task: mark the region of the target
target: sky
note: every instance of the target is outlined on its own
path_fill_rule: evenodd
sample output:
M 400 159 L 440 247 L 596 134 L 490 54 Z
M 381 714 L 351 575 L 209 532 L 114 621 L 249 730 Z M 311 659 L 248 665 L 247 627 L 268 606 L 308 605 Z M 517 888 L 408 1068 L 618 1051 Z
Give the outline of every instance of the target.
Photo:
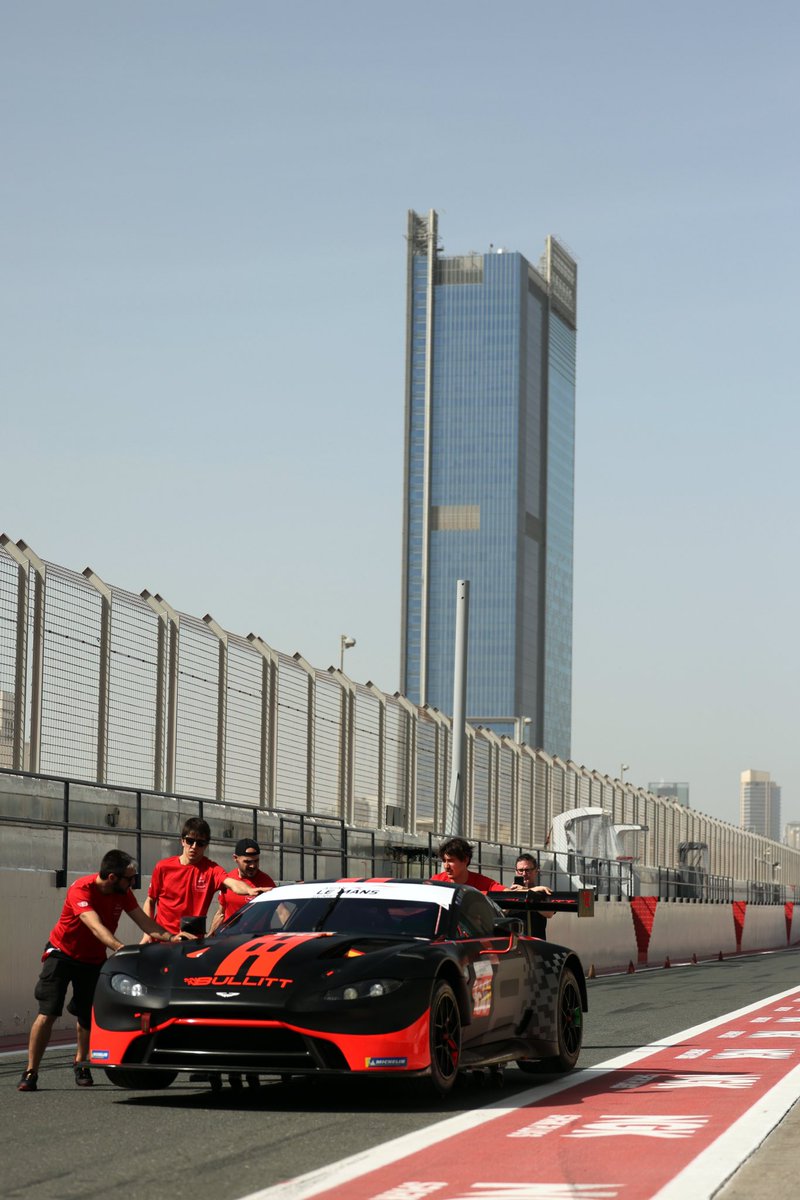
M 338 664 L 341 633 L 357 639 L 345 662 L 350 676 L 394 693 L 399 684 L 406 210 L 438 210 L 445 254 L 505 246 L 537 262 L 549 233 L 569 247 L 579 266 L 572 759 L 629 782 L 688 781 L 692 807 L 737 823 L 740 771 L 767 769 L 782 787 L 784 820 L 800 820 L 800 767 L 793 753 L 798 714 L 797 541 L 800 372 L 793 334 L 800 269 L 797 62 L 800 8 L 788 0 L 560 1 L 390 0 L 154 0 L 134 5 L 95 0 L 0 2 L 0 124 L 2 139 L 0 339 L 0 531 L 25 540 L 42 558 L 80 571 L 88 565 L 113 586 L 161 593 L 171 605 L 324 666 Z

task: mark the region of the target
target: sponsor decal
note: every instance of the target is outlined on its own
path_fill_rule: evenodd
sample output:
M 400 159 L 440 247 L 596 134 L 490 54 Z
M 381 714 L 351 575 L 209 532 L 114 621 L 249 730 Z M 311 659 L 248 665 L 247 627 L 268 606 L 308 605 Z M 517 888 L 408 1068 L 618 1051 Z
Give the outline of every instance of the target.
M 89 902 L 82 900 L 83 901 L 78 901 L 76 907 L 82 908 L 86 908 L 90 907 Z
M 93 1050 L 91 1053 L 91 1058 L 97 1060 L 108 1060 L 110 1056 L 110 1052 L 107 1050 Z
M 230 998 L 236 996 L 240 994 L 239 992 L 223 991 L 219 991 L 215 994 L 222 998 Z
M 214 975 L 216 976 L 205 976 L 187 977 L 182 981 L 189 987 L 211 987 L 220 988 L 234 984 L 238 987 L 274 987 L 281 990 L 293 984 L 295 980 L 265 976 L 246 976 L 242 978 L 231 976 Z
M 405 1068 L 408 1062 L 407 1057 L 397 1057 L 393 1056 L 373 1057 L 369 1056 L 365 1058 L 365 1066 L 367 1069 L 374 1068 Z
M 489 1015 L 491 1011 L 492 997 L 493 972 L 491 963 L 486 960 L 478 960 L 473 964 L 475 977 L 472 987 L 473 1011 L 473 1016 L 478 1017 Z

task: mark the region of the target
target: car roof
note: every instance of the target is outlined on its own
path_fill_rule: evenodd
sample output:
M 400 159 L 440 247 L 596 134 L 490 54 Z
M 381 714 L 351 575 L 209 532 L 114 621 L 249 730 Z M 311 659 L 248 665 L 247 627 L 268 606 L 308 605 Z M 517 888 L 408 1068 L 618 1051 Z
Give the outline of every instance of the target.
M 357 900 L 368 900 L 383 899 L 393 901 L 404 900 L 447 908 L 452 907 L 456 895 L 460 889 L 452 885 L 410 880 L 390 879 L 349 879 L 322 880 L 280 885 L 253 899 L 250 904 L 287 899 L 310 899 L 315 898 L 332 899 L 339 896 Z

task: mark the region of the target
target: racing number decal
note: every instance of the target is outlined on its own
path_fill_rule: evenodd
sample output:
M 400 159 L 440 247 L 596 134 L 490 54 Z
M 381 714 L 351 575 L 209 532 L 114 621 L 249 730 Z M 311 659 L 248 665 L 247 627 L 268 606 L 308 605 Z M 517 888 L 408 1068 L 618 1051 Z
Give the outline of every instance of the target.
M 252 940 L 238 947 L 219 963 L 216 974 L 229 975 L 233 977 L 249 975 L 260 976 L 270 976 L 273 968 L 290 947 L 285 938 L 279 939 L 272 935 Z
M 237 983 L 244 984 L 251 980 L 264 980 L 273 975 L 274 969 L 283 957 L 300 943 L 323 935 L 316 933 L 291 937 L 270 935 L 252 940 L 232 951 L 218 966 L 213 976 L 202 976 L 184 979 L 186 984 L 198 986 L 217 986 L 221 981 L 226 984 Z M 283 980 L 284 984 L 291 981 Z

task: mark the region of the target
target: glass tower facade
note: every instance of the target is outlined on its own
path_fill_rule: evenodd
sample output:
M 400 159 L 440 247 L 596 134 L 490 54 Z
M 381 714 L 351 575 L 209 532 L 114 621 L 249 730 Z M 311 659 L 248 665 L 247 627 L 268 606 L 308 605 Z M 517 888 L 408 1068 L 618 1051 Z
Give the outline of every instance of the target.
M 770 773 L 756 770 L 747 770 L 740 774 L 740 827 L 780 842 L 781 834 L 781 789 L 771 778 Z
M 437 214 L 410 214 L 408 228 L 408 263 L 403 600 L 402 608 L 401 689 L 412 701 L 452 713 L 456 581 L 470 580 L 467 718 L 566 758 L 570 754 L 571 704 L 576 284 L 576 263 L 552 237 L 536 269 L 521 254 L 502 251 L 449 257 L 439 251 Z

